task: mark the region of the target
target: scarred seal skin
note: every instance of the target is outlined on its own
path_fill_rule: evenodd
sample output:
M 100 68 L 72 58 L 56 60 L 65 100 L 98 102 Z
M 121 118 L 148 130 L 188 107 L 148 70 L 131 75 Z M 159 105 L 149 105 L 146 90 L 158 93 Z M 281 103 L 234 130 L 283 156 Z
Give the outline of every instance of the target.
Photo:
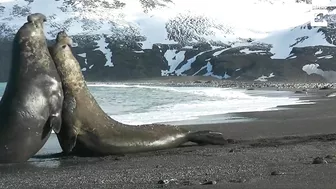
M 0 163 L 14 163 L 26 161 L 38 152 L 46 142 L 50 134 L 52 129 L 57 133 L 61 130 L 61 114 L 63 99 L 63 93 L 61 81 L 48 49 L 43 29 L 43 25 L 47 18 L 42 13 L 36 13 L 28 16 L 27 21 L 18 31 L 15 36 L 12 49 L 12 58 L 10 74 L 3 96 L 0 102 Z
M 221 133 L 209 131 L 190 132 L 181 128 L 174 126 L 159 124 L 140 125 L 138 126 L 123 124 L 113 119 L 104 112 L 91 94 L 87 86 L 81 71 L 80 65 L 72 53 L 71 48 L 72 41 L 64 31 L 58 33 L 55 44 L 49 49 L 62 81 L 64 93 L 64 101 L 62 115 L 63 121 L 61 131 L 57 135 L 59 141 L 64 153 L 69 153 L 82 156 L 98 156 L 131 153 L 173 148 L 189 141 L 201 144 L 227 144 L 228 142 L 223 137 Z

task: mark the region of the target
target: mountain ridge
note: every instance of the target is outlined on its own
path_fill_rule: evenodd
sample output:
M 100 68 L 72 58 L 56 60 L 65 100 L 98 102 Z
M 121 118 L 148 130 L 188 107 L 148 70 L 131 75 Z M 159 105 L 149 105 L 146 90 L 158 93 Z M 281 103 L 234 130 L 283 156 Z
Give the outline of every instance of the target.
M 312 27 L 309 22 L 311 14 L 311 5 L 306 1 L 284 0 L 256 0 L 246 1 L 240 0 L 224 3 L 219 0 L 198 1 L 191 4 L 184 1 L 170 0 L 101 0 L 97 1 L 89 0 L 80 1 L 72 0 L 47 0 L 43 1 L 31 0 L 0 1 L 0 26 L 2 47 L 0 51 L 4 54 L 10 52 L 11 40 L 16 31 L 25 21 L 28 14 L 35 12 L 40 12 L 47 15 L 48 20 L 45 26 L 45 32 L 48 39 L 48 43 L 52 43 L 58 31 L 64 30 L 73 38 L 75 45 L 72 50 L 81 65 L 84 76 L 90 81 L 105 81 L 142 78 L 175 75 L 179 76 L 190 75 L 198 75 L 211 76 L 222 79 L 237 79 L 263 81 L 267 75 L 266 80 L 309 80 L 312 71 L 307 71 L 305 65 L 317 64 L 322 68 L 331 71 L 336 70 L 333 56 L 335 41 L 335 28 Z M 0 72 L 0 80 L 5 81 L 8 77 L 7 72 L 10 62 L 9 57 L 1 57 L 0 64 L 2 68 Z M 327 77 L 313 66 L 308 67 L 315 70 L 313 80 L 319 75 L 321 80 L 333 81 L 332 77 Z M 205 4 L 209 6 L 209 10 L 203 8 Z M 314 54 L 318 51 L 330 53 Z M 286 11 L 282 16 L 276 14 Z M 263 18 L 263 20 L 253 20 L 258 18 Z M 228 6 L 223 9 L 220 5 Z

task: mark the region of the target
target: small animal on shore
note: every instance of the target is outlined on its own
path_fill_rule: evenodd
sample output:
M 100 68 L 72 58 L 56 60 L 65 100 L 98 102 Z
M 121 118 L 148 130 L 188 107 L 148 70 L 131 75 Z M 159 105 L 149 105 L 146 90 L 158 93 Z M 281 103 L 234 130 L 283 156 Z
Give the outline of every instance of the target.
M 12 49 L 12 59 L 9 79 L 2 98 L 0 102 L 0 163 L 14 163 L 26 161 L 34 155 L 41 149 L 48 139 L 53 128 L 56 133 L 60 132 L 61 124 L 61 115 L 63 96 L 62 84 L 54 63 L 49 53 L 43 29 L 43 25 L 47 18 L 42 14 L 36 13 L 28 16 L 27 21 L 18 31 L 15 36 Z
M 62 115 L 62 126 L 61 131 L 57 135 L 60 145 L 64 153 L 83 156 L 99 156 L 117 154 L 122 154 L 140 152 L 164 149 L 177 147 L 186 142 L 194 142 L 200 144 L 227 144 L 228 140 L 224 139 L 221 133 L 209 131 L 201 131 L 191 132 L 180 127 L 160 124 L 136 125 L 127 125 L 119 122 L 113 119 L 102 110 L 90 92 L 84 79 L 79 63 L 73 55 L 71 50 L 72 42 L 71 38 L 64 32 L 59 32 L 56 39 L 56 43 L 49 48 L 50 51 L 62 81 L 64 93 L 64 101 Z

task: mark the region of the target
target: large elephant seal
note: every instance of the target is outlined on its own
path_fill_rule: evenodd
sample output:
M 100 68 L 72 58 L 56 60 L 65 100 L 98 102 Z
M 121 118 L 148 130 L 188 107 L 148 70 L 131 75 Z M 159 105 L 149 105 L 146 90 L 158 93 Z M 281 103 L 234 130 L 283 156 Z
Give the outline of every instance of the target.
M 9 79 L 4 93 L 0 103 L 0 163 L 7 163 L 24 162 L 37 153 L 47 141 L 52 129 L 58 133 L 61 127 L 61 115 L 63 99 L 63 93 L 61 81 L 48 49 L 43 29 L 43 25 L 47 18 L 43 14 L 35 13 L 27 17 L 28 21 L 19 29 L 14 38 L 12 50 L 12 62 Z
M 54 45 L 50 47 L 50 51 L 62 81 L 64 93 L 64 101 L 62 115 L 62 127 L 60 133 L 56 134 L 64 153 L 71 153 L 75 155 L 90 156 L 95 156 L 130 153 L 163 149 L 176 147 L 189 141 L 201 144 L 226 144 L 228 141 L 223 138 L 221 133 L 208 131 L 190 132 L 178 127 L 159 124 L 140 125 L 138 126 L 122 124 L 113 119 L 104 112 L 91 94 L 84 80 L 79 63 L 73 55 L 70 47 L 72 42 L 65 32 L 59 32 Z

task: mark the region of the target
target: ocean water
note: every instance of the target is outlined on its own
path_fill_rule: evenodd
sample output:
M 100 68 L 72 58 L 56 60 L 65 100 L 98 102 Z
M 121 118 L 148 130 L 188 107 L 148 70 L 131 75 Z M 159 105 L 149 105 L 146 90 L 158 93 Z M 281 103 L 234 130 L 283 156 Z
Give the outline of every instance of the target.
M 261 111 L 274 110 L 278 105 L 284 105 L 308 103 L 304 101 L 300 101 L 298 96 L 293 96 L 293 92 L 279 91 L 249 91 L 241 89 L 220 88 L 208 87 L 178 87 L 156 86 L 148 86 L 132 84 L 110 84 L 102 83 L 98 84 L 88 83 L 89 88 L 91 92 L 105 112 L 113 118 L 123 123 L 136 125 L 140 124 L 159 123 L 171 123 L 179 125 L 184 124 L 194 124 L 213 123 L 233 121 L 240 118 L 230 116 L 228 113 L 255 111 Z M 2 95 L 5 89 L 6 83 L 0 83 L 0 94 Z

